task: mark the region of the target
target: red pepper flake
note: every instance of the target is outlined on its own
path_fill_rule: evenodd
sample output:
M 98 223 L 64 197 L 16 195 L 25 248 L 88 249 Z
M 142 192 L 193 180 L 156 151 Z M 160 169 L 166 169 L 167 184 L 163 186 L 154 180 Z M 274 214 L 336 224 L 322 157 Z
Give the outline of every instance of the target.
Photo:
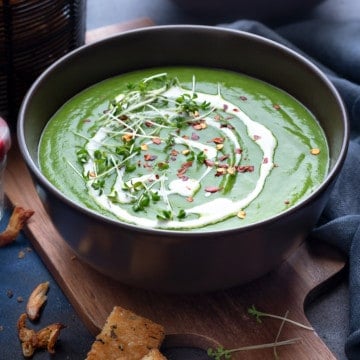
M 276 110 L 280 110 L 281 108 L 282 107 L 278 104 L 273 104 L 273 108 Z
M 194 200 L 193 197 L 188 197 L 187 196 L 186 201 L 191 202 L 195 201 Z
M 200 120 L 200 121 L 193 123 L 192 127 L 194 128 L 192 129 L 198 130 L 202 130 L 208 127 L 207 126 L 207 125 L 205 120 Z
M 87 123 L 91 122 L 91 119 L 87 118 L 82 120 L 83 123 Z
M 230 157 L 228 156 L 230 155 L 226 154 L 224 155 L 223 155 L 219 157 L 219 161 L 224 161 L 228 159 Z
M 262 136 L 257 135 L 254 135 L 253 139 L 256 141 L 262 138 L 260 137 Z
M 221 187 L 213 186 L 207 186 L 205 189 L 206 192 L 211 193 L 215 193 L 221 191 L 222 189 Z
M 216 137 L 211 140 L 207 142 L 212 142 L 216 144 L 223 144 L 225 139 L 220 137 Z
M 313 155 L 319 155 L 320 153 L 320 149 L 318 148 L 314 148 L 310 150 L 310 153 Z
M 239 96 L 240 100 L 245 101 L 247 100 L 247 97 L 245 96 L 240 96 L 240 98 Z
M 157 145 L 161 144 L 162 140 L 160 138 L 156 137 L 152 139 L 152 142 Z
M 144 160 L 147 161 L 153 161 L 158 157 L 155 155 L 149 154 L 145 154 L 144 156 Z
M 215 177 L 223 176 L 223 175 L 227 174 L 227 169 L 225 168 L 218 167 L 216 170 Z
M 237 108 L 234 108 L 233 110 L 234 112 L 238 112 L 241 111 Z
M 268 163 L 268 159 L 266 156 L 263 160 L 263 164 L 267 164 Z
M 149 121 L 145 121 L 145 126 L 148 127 L 152 127 L 155 125 L 153 123 Z
M 227 164 L 218 164 L 218 167 L 221 168 L 225 168 L 225 169 L 229 167 L 229 165 Z
M 235 150 L 235 154 L 242 154 L 243 150 L 240 148 L 236 148 Z
M 204 161 L 205 165 L 209 167 L 213 167 L 215 165 L 214 161 L 213 161 L 206 159 Z
M 182 181 L 188 181 L 189 179 L 190 178 L 186 175 L 183 175 L 181 178 Z
M 129 118 L 126 114 L 122 114 L 124 115 L 119 116 L 119 119 L 124 121 L 129 119 Z
M 228 105 L 227 104 L 223 104 L 223 111 L 225 111 L 225 113 L 228 109 Z
M 186 140 L 189 139 L 189 136 L 185 135 L 183 135 L 182 138 Z
M 215 122 L 216 121 L 219 121 L 221 118 L 222 117 L 218 114 L 217 113 L 214 117 Z
M 133 138 L 133 134 L 127 133 L 128 134 L 124 134 L 122 137 L 123 141 L 128 142 L 130 142 Z
M 176 149 L 172 149 L 170 153 L 171 156 L 175 156 L 176 157 L 179 153 Z
M 180 169 L 178 170 L 177 175 L 180 178 L 182 178 L 188 169 L 189 168 L 192 166 L 192 161 L 187 161 L 189 162 L 186 162 L 182 164 Z
M 290 201 L 289 200 L 285 200 L 284 203 L 285 205 L 289 205 L 290 203 Z
M 196 141 L 199 140 L 200 136 L 198 134 L 194 133 L 192 133 L 191 137 L 191 141 L 192 140 Z
M 235 166 L 236 171 L 240 172 L 238 173 L 253 172 L 254 170 L 254 166 L 250 165 L 242 165 L 240 166 Z

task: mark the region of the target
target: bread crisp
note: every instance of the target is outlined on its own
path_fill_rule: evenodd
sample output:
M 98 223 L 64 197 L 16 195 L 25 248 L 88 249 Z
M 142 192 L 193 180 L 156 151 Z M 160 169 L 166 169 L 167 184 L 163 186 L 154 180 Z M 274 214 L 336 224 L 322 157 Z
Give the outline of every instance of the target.
M 115 306 L 107 319 L 105 324 L 102 330 L 92 345 L 91 349 L 88 354 L 86 360 L 123 360 L 141 360 L 144 356 L 148 354 L 151 349 L 158 349 L 163 341 L 165 335 L 163 326 L 123 308 L 119 306 Z M 155 359 L 162 359 L 160 358 L 152 358 Z
M 166 360 L 166 357 L 162 354 L 161 353 L 158 349 L 151 349 L 148 354 L 144 356 L 141 360 Z

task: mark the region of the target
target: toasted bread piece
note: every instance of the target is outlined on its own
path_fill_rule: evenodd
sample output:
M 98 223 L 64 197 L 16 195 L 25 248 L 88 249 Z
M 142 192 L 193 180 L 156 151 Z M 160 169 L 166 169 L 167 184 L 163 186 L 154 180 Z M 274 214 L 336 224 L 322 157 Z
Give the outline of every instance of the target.
M 86 360 L 119 360 L 123 359 L 130 360 L 140 360 L 154 348 L 159 348 L 165 336 L 163 326 L 123 308 L 116 306 L 108 317 L 102 330 L 94 342 L 91 349 L 88 354 Z
M 148 354 L 144 356 L 141 360 L 167 360 L 167 358 L 157 349 L 151 349 Z

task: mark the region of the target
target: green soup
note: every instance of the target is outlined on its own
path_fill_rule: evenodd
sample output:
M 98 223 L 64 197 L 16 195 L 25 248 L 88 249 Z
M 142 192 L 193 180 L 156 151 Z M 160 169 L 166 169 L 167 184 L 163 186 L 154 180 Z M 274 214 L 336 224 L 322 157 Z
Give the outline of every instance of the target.
M 51 182 L 71 199 L 108 217 L 144 227 L 184 230 L 234 228 L 267 219 L 284 211 L 309 195 L 321 184 L 328 171 L 329 153 L 325 135 L 314 117 L 302 104 L 285 92 L 259 80 L 237 73 L 215 69 L 180 67 L 145 69 L 108 79 L 81 92 L 62 106 L 50 120 L 42 135 L 39 150 L 39 162 L 43 173 Z

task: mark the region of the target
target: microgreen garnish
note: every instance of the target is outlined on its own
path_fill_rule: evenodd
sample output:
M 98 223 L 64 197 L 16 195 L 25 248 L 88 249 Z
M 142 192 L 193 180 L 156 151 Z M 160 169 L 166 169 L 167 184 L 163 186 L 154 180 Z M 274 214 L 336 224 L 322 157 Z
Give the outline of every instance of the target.
M 230 191 L 235 183 L 237 172 L 251 172 L 250 166 L 240 168 L 241 155 L 235 152 L 235 148 L 240 148 L 241 138 L 237 133 L 230 134 L 229 121 L 224 118 L 225 113 L 219 86 L 216 100 L 209 95 L 196 92 L 196 82 L 194 76 L 192 90 L 182 88 L 177 79 L 168 77 L 166 73 L 152 75 L 137 82 L 127 84 L 126 89 L 111 102 L 108 109 L 103 110 L 97 119 L 93 119 L 86 136 L 79 134 L 86 142 L 84 146 L 77 149 L 77 161 L 82 167 L 83 172 L 78 172 L 91 190 L 97 190 L 91 194 L 103 198 L 95 199 L 102 207 L 107 207 L 105 199 L 123 209 L 131 216 L 142 217 L 141 212 L 145 213 L 144 220 L 153 222 L 157 226 L 163 226 L 166 221 L 179 227 L 191 212 L 193 201 L 201 210 L 202 201 L 196 202 L 198 193 L 209 195 L 213 193 L 221 192 L 221 196 Z M 195 212 L 191 219 L 203 219 L 202 214 Z
M 244 351 L 257 350 L 269 348 L 273 349 L 274 360 L 278 360 L 279 358 L 277 348 L 281 346 L 292 345 L 301 340 L 301 338 L 294 338 L 282 341 L 279 341 L 279 338 L 284 326 L 285 322 L 289 322 L 293 325 L 309 330 L 313 330 L 312 328 L 304 325 L 300 323 L 288 319 L 288 310 L 284 316 L 279 316 L 271 314 L 261 312 L 256 309 L 254 305 L 253 305 L 248 309 L 248 313 L 252 315 L 256 318 L 259 323 L 261 323 L 261 317 L 269 317 L 281 320 L 281 323 L 276 335 L 274 342 L 256 345 L 245 346 L 232 349 L 225 349 L 224 347 L 220 346 L 215 349 L 209 348 L 207 351 L 208 356 L 216 360 L 227 360 L 232 358 L 232 354 L 237 352 Z
M 184 112 L 187 114 L 195 114 L 195 113 L 200 111 L 201 110 L 208 110 L 210 107 L 210 103 L 205 101 L 199 104 L 196 100 L 198 96 L 195 92 L 191 95 L 187 93 L 180 95 L 176 100 L 176 106 L 179 112 Z
M 173 218 L 173 212 L 170 210 L 164 210 L 160 211 L 157 215 L 157 219 L 161 221 L 165 221 L 172 220 Z
M 104 192 L 103 191 L 105 184 L 105 180 L 103 179 L 97 179 L 99 180 L 95 180 L 92 184 L 93 185 L 91 185 L 94 190 L 98 190 L 100 195 Z
M 268 317 L 280 320 L 284 320 L 284 317 L 283 317 L 276 315 L 263 312 L 260 311 L 256 309 L 254 305 L 252 305 L 252 306 L 248 308 L 248 313 L 253 316 L 254 316 L 257 322 L 260 323 L 262 322 L 261 318 L 266 317 Z M 297 326 L 301 327 L 301 328 L 309 330 L 313 330 L 313 328 L 300 323 L 287 318 L 286 317 L 285 321 Z
M 180 209 L 177 216 L 178 219 L 184 219 L 186 217 L 186 213 L 184 209 Z
M 84 148 L 80 148 L 76 153 L 78 162 L 82 164 L 84 164 L 89 160 L 89 156 L 88 151 Z
M 233 353 L 244 351 L 258 350 L 262 349 L 278 347 L 279 346 L 283 346 L 295 344 L 301 340 L 301 338 L 294 338 L 286 340 L 270 343 L 266 343 L 264 344 L 247 346 L 231 349 L 224 349 L 223 347 L 219 347 L 215 349 L 209 348 L 207 351 L 208 356 L 209 356 L 217 360 L 231 359 Z

